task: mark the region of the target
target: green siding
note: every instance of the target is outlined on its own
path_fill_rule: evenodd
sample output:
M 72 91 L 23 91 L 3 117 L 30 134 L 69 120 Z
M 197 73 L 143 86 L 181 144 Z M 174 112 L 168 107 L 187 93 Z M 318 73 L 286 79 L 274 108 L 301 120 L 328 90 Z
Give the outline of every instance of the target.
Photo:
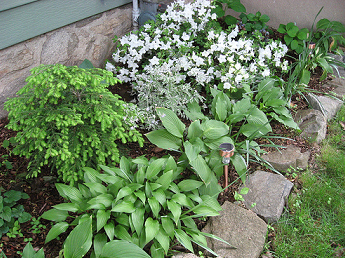
M 14 1 L 6 0 L 4 6 L 1 2 L 0 15 L 0 49 L 3 49 L 7 47 L 31 38 L 86 18 L 103 12 L 131 2 L 131 0 L 47 0 L 18 0 Z

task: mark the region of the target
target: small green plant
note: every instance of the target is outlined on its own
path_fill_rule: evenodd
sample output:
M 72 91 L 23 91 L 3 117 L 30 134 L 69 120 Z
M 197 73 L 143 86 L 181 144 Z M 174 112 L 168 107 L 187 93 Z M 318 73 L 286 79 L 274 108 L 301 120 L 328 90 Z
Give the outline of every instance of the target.
M 12 163 L 9 160 L 10 155 L 8 154 L 3 154 L 1 157 L 0 168 L 3 167 L 4 167 L 8 170 L 12 169 L 13 167 Z M 14 145 L 15 145 L 15 138 L 13 137 L 12 136 L 9 140 L 7 139 L 4 140 L 2 146 L 3 148 L 8 149 L 8 148 L 11 144 Z
M 4 234 L 8 233 L 10 237 L 16 237 L 17 234 L 21 234 L 20 231 L 20 224 L 18 223 L 23 223 L 31 219 L 31 215 L 24 211 L 24 206 L 16 203 L 21 199 L 26 199 L 30 197 L 25 193 L 13 190 L 11 190 L 2 194 L 0 193 L 0 238 Z
M 278 29 L 276 30 L 279 32 L 286 35 L 284 35 L 284 40 L 287 46 L 298 54 L 302 53 L 302 52 L 305 47 L 305 42 L 308 40 L 310 31 L 306 28 L 299 29 L 293 22 L 291 22 L 285 25 L 283 24 L 280 24 Z
M 108 85 L 118 83 L 118 79 L 114 78 L 111 72 L 96 68 L 86 69 L 79 68 L 75 66 L 69 67 L 59 64 L 54 65 L 42 65 L 31 70 L 32 75 L 27 78 L 27 84 L 18 92 L 17 96 L 5 102 L 5 107 L 9 112 L 9 123 L 7 127 L 18 132 L 16 138 L 17 144 L 13 150 L 14 154 L 24 156 L 30 159 L 28 167 L 30 172 L 28 176 L 36 177 L 44 165 L 49 165 L 52 169 L 56 169 L 63 181 L 73 184 L 83 178 L 82 167 L 86 166 L 95 167 L 98 162 L 119 162 L 119 152 L 115 141 L 120 140 L 124 143 L 128 141 L 138 142 L 142 147 L 143 139 L 140 133 L 135 129 L 137 118 L 132 105 L 122 101 L 118 95 L 114 95 L 107 89 Z
M 42 247 L 39 251 L 35 251 L 31 243 L 27 243 L 24 249 L 23 248 L 22 258 L 44 258 L 45 256 L 43 248 Z
M 77 225 L 68 236 L 64 244 L 64 253 L 66 257 L 71 257 L 72 253 L 78 252 L 81 258 L 93 246 L 93 254 L 97 257 L 104 257 L 100 255 L 102 247 L 109 241 L 116 239 L 125 240 L 141 248 L 150 247 L 152 257 L 165 257 L 175 240 L 179 241 L 184 247 L 193 252 L 192 242 L 196 243 L 214 253 L 207 247 L 205 235 L 211 236 L 199 231 L 193 219 L 205 216 L 216 216 L 221 208 L 218 202 L 211 196 L 199 194 L 198 188 L 204 184 L 200 181 L 191 179 L 181 180 L 180 175 L 183 170 L 176 162 L 172 156 L 148 160 L 144 157 L 139 157 L 133 160 L 122 157 L 119 168 L 112 168 L 101 165 L 103 174 L 91 168 L 84 168 L 85 183 L 81 184 L 77 187 L 61 184 L 56 184 L 59 194 L 71 202 L 56 205 L 50 210 L 45 212 L 41 217 L 56 222 L 47 235 L 46 242 L 51 241 L 70 227 Z M 75 218 L 71 223 L 66 222 L 67 217 Z M 126 251 L 126 246 L 121 243 L 120 248 Z M 139 257 L 132 253 L 133 257 Z
M 248 187 L 244 187 L 240 190 L 239 194 L 236 190 L 234 196 L 234 197 L 236 201 L 244 201 L 243 195 L 247 194 L 249 192 L 249 188 Z
M 20 225 L 18 220 L 16 220 L 13 225 L 9 230 L 9 231 L 6 235 L 10 238 L 16 238 L 17 236 L 19 237 L 23 237 L 23 234 L 22 234 Z
M 256 14 L 250 13 L 249 14 L 241 13 L 242 14 L 238 17 L 241 19 L 241 23 L 240 25 L 244 26 L 245 29 L 248 34 L 252 33 L 254 31 L 259 31 L 265 35 L 266 35 L 268 27 L 266 24 L 270 19 L 269 16 L 264 14 L 262 16 L 261 12 L 256 12 Z
M 37 218 L 37 219 L 33 217 L 31 220 L 30 225 L 31 223 L 31 232 L 35 234 L 39 234 L 40 233 L 42 229 L 46 229 L 46 226 L 42 224 L 40 220 L 41 220 L 41 216 Z
M 245 13 L 246 11 L 246 9 L 243 4 L 241 4 L 240 0 L 216 0 L 212 3 L 217 7 L 215 8 L 214 8 L 212 12 L 216 14 L 218 18 L 222 18 L 227 25 L 233 25 L 237 23 L 238 21 L 234 16 L 230 15 L 225 15 L 226 8 L 227 9 L 231 9 L 235 11 L 236 12 L 240 12 Z M 224 8 L 225 6 L 225 10 Z

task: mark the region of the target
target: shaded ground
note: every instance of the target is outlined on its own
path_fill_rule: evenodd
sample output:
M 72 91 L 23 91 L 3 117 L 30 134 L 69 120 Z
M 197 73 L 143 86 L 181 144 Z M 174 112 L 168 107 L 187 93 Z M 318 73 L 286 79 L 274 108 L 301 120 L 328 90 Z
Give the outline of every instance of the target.
M 26 211 L 30 213 L 35 218 L 37 218 L 54 205 L 62 202 L 63 200 L 59 195 L 54 185 L 56 179 L 49 180 L 51 175 L 49 169 L 43 169 L 39 178 L 29 179 L 25 178 L 27 171 L 27 161 L 25 158 L 11 155 L 9 150 L 2 147 L 3 140 L 8 140 L 17 133 L 5 128 L 8 122 L 6 117 L 0 121 L 0 186 L 2 191 L 6 191 L 12 189 L 25 192 L 31 197 L 26 200 L 21 200 L 20 203 L 24 205 Z M 44 245 L 45 238 L 50 228 L 50 222 L 43 219 L 39 222 L 47 228 L 41 228 L 39 233 L 33 233 L 34 228 L 30 221 L 25 223 L 21 224 L 21 231 L 23 237 L 10 238 L 5 235 L 1 238 L 0 253 L 1 258 L 1 249 L 7 257 L 22 257 L 17 253 L 23 250 L 27 242 L 24 241 L 25 238 L 32 238 L 31 242 L 34 247 L 39 248 L 44 247 L 46 258 L 57 257 L 67 233 L 61 235 L 61 239 Z M 275 134 L 281 135 L 294 140 L 275 140 L 275 143 L 281 145 L 294 144 L 301 148 L 303 152 L 309 150 L 313 153 L 319 151 L 316 147 L 310 145 L 304 140 L 297 136 L 293 130 L 290 130 L 279 124 L 272 125 Z M 144 148 L 139 148 L 137 144 L 133 143 L 122 149 L 123 154 L 134 157 L 145 155 L 149 158 L 153 156 L 162 156 L 168 154 L 146 141 Z M 294 106 L 292 110 L 293 113 L 300 109 L 304 109 L 308 106 L 302 96 L 296 94 L 291 101 Z M 233 194 L 238 188 L 238 185 L 233 185 L 226 194 L 219 195 L 219 202 L 222 203 L 226 200 L 234 201 Z M 312 88 L 323 92 L 331 90 L 322 87 L 318 80 L 319 75 L 315 74 L 309 86 Z M 125 101 L 129 99 L 130 95 L 127 89 L 120 86 L 116 86 L 111 90 L 124 97 Z M 229 182 L 234 181 L 238 177 L 235 171 L 230 168 L 229 175 Z M 4 163 L 6 160 L 11 163 L 13 169 L 7 169 Z M 257 164 L 251 164 L 252 171 L 259 168 Z M 312 160 L 314 155 L 310 155 Z M 222 184 L 222 178 L 219 183 Z M 298 184 L 298 182 L 293 183 Z

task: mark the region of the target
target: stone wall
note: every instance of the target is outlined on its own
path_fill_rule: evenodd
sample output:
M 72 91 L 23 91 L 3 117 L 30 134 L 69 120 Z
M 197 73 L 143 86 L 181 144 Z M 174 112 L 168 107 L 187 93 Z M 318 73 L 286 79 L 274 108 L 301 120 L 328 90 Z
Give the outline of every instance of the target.
M 4 117 L 8 114 L 3 109 L 3 105 L 6 101 L 8 97 L 14 96 L 17 91 L 25 85 L 25 78 L 30 75 L 30 69 L 41 64 L 51 64 L 60 63 L 68 66 L 73 65 L 79 65 L 84 59 L 88 59 L 97 67 L 104 67 L 105 60 L 110 57 L 114 47 L 114 44 L 112 40 L 115 35 L 121 36 L 129 32 L 132 27 L 132 4 L 128 4 L 117 8 L 58 29 L 7 48 L 0 51 L 0 118 Z

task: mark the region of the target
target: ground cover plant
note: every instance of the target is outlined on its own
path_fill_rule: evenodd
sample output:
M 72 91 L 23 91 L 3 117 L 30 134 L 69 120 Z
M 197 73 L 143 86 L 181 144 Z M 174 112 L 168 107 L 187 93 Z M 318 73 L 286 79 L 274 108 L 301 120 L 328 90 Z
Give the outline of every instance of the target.
M 319 167 L 318 171 L 307 171 L 298 177 L 303 186 L 301 190 L 297 190 L 289 199 L 289 211 L 280 220 L 275 227 L 275 231 L 276 237 L 273 243 L 274 254 L 278 257 L 342 257 L 345 253 L 345 217 L 344 213 L 345 203 L 344 198 L 345 190 L 345 162 L 344 141 L 345 133 L 344 129 L 345 113 L 345 108 L 344 106 L 334 121 L 330 124 L 328 137 L 322 144 L 321 153 L 317 160 Z

